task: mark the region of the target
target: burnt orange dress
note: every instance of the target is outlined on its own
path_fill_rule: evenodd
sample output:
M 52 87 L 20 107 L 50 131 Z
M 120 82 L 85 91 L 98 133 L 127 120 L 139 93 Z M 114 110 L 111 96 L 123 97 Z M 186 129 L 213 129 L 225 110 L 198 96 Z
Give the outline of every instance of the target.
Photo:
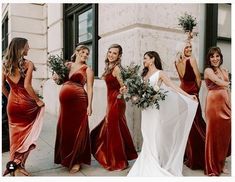
M 137 158 L 137 154 L 127 125 L 126 120 L 125 114 L 126 106 L 125 102 L 123 98 L 120 99 L 116 97 L 120 94 L 119 93 L 120 85 L 117 79 L 110 73 L 105 77 L 105 81 L 107 86 L 107 108 L 106 115 L 102 121 L 100 122 L 98 126 L 94 128 L 91 132 L 91 141 L 92 153 L 95 158 L 105 169 L 110 170 L 122 170 L 128 167 L 128 160 L 131 160 Z
M 36 147 L 36 141 L 38 138 L 42 127 L 43 121 L 43 115 L 45 107 L 39 107 L 36 102 L 28 93 L 24 87 L 24 83 L 25 77 L 20 77 L 19 83 L 14 83 L 9 77 L 5 77 L 10 86 L 10 92 L 8 98 L 7 111 L 9 122 L 10 147 L 10 161 L 13 161 L 24 169 L 26 160 L 31 150 Z M 8 174 L 8 171 L 6 170 L 4 175 Z
M 231 151 L 230 144 L 231 146 L 231 109 L 229 95 L 227 90 L 223 87 L 218 86 L 209 79 L 205 79 L 206 84 L 208 89 L 208 94 L 206 100 L 206 106 L 205 111 L 207 123 L 206 138 L 205 162 L 205 175 L 214 175 L 219 176 L 223 169 L 225 164 L 226 157 L 230 155 Z M 224 80 L 228 82 L 228 77 L 224 75 Z
M 185 160 L 184 162 L 189 168 L 194 169 L 204 169 L 205 163 L 205 142 L 206 128 L 206 124 L 203 119 L 202 114 L 201 107 L 199 102 L 198 105 L 197 111 L 192 125 L 186 147 L 185 154 Z M 195 75 L 189 59 L 186 60 L 185 73 L 183 77 L 178 73 L 180 78 L 181 83 L 180 86 L 183 90 L 189 94 L 198 96 L 197 97 L 199 101 L 199 94 L 199 89 L 196 82 L 196 77 Z M 177 67 L 176 66 L 176 70 L 178 71 Z
M 84 88 L 86 81 L 86 72 L 87 66 L 83 66 L 74 73 L 63 85 L 61 89 L 59 97 L 60 103 L 60 113 L 57 128 L 55 147 L 54 161 L 56 164 L 60 164 L 71 169 L 74 164 L 79 164 L 83 163 L 89 165 L 91 161 L 90 142 L 89 133 L 88 117 L 87 112 L 88 101 L 87 94 Z

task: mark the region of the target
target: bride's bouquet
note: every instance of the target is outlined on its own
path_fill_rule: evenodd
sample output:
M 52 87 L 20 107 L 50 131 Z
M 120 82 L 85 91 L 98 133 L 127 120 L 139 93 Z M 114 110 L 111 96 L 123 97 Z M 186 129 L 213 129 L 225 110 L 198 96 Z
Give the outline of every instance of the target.
M 158 110 L 159 108 L 159 101 L 161 100 L 165 100 L 166 94 L 167 92 L 160 88 L 156 85 L 153 88 L 150 84 L 149 81 L 144 81 L 140 75 L 139 76 L 139 72 L 140 66 L 132 63 L 131 65 L 121 69 L 121 76 L 124 82 L 124 83 L 127 87 L 127 91 L 128 92 L 123 95 L 125 100 L 130 102 L 138 107 L 142 109 L 145 109 L 151 106 L 155 106 Z
M 48 66 L 52 71 L 53 76 L 55 73 L 56 77 L 54 80 L 55 80 L 56 84 L 60 85 L 63 84 L 68 77 L 69 70 L 65 65 L 65 60 L 61 57 L 63 56 L 55 55 L 50 55 L 48 59 Z

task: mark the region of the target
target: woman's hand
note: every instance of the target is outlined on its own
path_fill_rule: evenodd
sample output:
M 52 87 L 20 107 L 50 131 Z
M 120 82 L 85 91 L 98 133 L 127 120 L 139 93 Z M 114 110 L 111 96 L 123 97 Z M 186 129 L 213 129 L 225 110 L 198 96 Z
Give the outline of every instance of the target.
M 71 69 L 72 65 L 72 62 L 66 62 L 64 65 L 69 69 Z
M 127 93 L 128 90 L 126 86 L 125 85 L 123 86 L 119 89 L 119 91 L 122 95 L 123 94 Z
M 45 104 L 42 100 L 38 99 L 40 100 L 36 101 L 36 104 L 40 107 L 44 107 L 45 105 Z
M 87 109 L 87 115 L 90 116 L 91 116 L 92 112 L 92 108 L 88 106 Z
M 59 79 L 59 75 L 56 73 L 55 72 L 52 76 L 52 78 L 54 81 L 58 81 Z

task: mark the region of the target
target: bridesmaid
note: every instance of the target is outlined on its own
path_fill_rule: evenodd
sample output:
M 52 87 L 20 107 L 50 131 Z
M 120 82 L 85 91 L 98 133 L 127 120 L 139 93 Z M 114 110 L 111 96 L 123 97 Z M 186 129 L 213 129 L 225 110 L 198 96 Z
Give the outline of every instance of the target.
M 9 45 L 6 56 L 6 60 L 3 64 L 2 79 L 2 90 L 3 94 L 7 97 L 8 101 L 7 107 L 7 111 L 9 123 L 10 145 L 10 163 L 7 164 L 7 166 L 15 166 L 17 170 L 12 171 L 11 175 L 21 175 L 30 176 L 29 172 L 25 168 L 25 164 L 29 154 L 31 150 L 37 147 L 35 143 L 40 133 L 42 126 L 42 118 L 44 111 L 44 102 L 38 98 L 32 86 L 32 73 L 35 69 L 34 65 L 31 61 L 24 58 L 28 54 L 29 48 L 28 39 L 17 37 L 13 38 Z M 8 167 L 3 174 L 4 176 L 11 172 L 11 168 Z M 6 80 L 10 86 L 10 94 L 8 90 L 5 85 Z
M 184 162 L 189 168 L 194 169 L 204 169 L 205 164 L 204 160 L 205 152 L 205 144 L 206 124 L 202 116 L 202 113 L 200 103 L 201 102 L 198 102 L 198 106 L 196 114 L 190 132 L 186 147 L 185 154 L 185 160 Z M 182 89 L 189 94 L 194 95 L 196 95 L 198 100 L 199 101 L 199 91 L 201 86 L 201 82 L 200 73 L 195 59 L 192 55 L 192 46 L 188 39 L 183 49 L 182 54 L 181 53 L 175 63 L 175 66 L 179 76 L 181 82 L 180 87 Z
M 227 173 L 227 169 L 224 168 L 225 164 L 226 157 L 230 155 L 231 151 L 231 115 L 230 98 L 229 100 L 228 88 L 230 83 L 229 81 L 228 72 L 223 68 L 221 66 L 223 62 L 223 56 L 219 47 L 212 47 L 209 51 L 207 55 L 207 59 L 209 67 L 205 69 L 204 76 L 205 80 L 208 90 L 208 94 L 206 100 L 206 106 L 205 111 L 207 123 L 206 137 L 205 160 L 205 174 L 211 176 L 219 176 L 222 172 Z
M 97 161 L 107 170 L 122 170 L 128 168 L 128 160 L 131 160 L 137 158 L 137 154 L 126 122 L 125 112 L 126 106 L 125 102 L 123 98 L 118 98 L 120 92 L 120 88 L 124 85 L 122 80 L 120 77 L 120 71 L 122 51 L 122 47 L 118 44 L 114 44 L 109 47 L 106 58 L 105 63 L 106 65 L 105 70 L 102 76 L 106 82 L 107 88 L 107 111 L 106 115 L 102 121 L 98 125 L 98 126 L 91 131 L 91 141 L 92 153 Z
M 91 159 L 90 144 L 89 131 L 88 118 L 92 113 L 93 84 L 94 80 L 94 75 L 92 69 L 86 65 L 86 62 L 90 52 L 89 48 L 83 45 L 79 45 L 76 49 L 72 57 L 72 62 L 68 62 L 67 65 L 70 70 L 68 80 L 63 85 L 61 89 L 59 97 L 60 103 L 60 113 L 57 128 L 57 132 L 55 145 L 55 149 L 54 162 L 57 164 L 61 164 L 69 169 L 71 173 L 75 173 L 79 171 L 82 163 L 90 165 Z M 86 90 L 83 88 L 86 83 Z

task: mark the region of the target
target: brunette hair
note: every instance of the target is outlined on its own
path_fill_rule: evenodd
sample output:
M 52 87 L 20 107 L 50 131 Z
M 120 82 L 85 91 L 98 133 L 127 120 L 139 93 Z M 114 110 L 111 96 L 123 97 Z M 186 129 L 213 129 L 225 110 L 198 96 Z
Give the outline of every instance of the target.
M 16 37 L 12 39 L 7 49 L 7 50 L 4 63 L 3 64 L 3 72 L 7 75 L 14 75 L 17 68 L 21 69 L 20 70 L 20 75 L 23 77 L 25 77 L 25 72 L 24 74 L 25 69 L 24 65 L 25 61 L 23 53 L 24 53 L 25 46 L 28 42 L 28 40 L 24 38 L 18 37 Z M 34 69 L 35 71 L 35 68 Z
M 149 51 L 145 53 L 144 56 L 147 55 L 151 58 L 154 58 L 154 64 L 157 69 L 162 70 L 162 65 L 160 57 L 158 53 L 154 51 Z M 144 68 L 141 75 L 142 77 L 146 76 L 146 75 L 148 72 L 149 71 L 147 67 L 144 67 Z
M 103 72 L 102 77 L 104 77 L 112 71 L 115 66 L 120 66 L 121 68 L 121 57 L 123 52 L 122 47 L 118 44 L 112 44 L 108 49 L 107 53 L 106 54 L 105 63 L 104 74 Z M 110 66 L 109 67 L 110 63 L 108 59 L 108 51 L 112 48 L 118 48 L 119 52 L 120 59 L 119 57 L 111 67 Z

